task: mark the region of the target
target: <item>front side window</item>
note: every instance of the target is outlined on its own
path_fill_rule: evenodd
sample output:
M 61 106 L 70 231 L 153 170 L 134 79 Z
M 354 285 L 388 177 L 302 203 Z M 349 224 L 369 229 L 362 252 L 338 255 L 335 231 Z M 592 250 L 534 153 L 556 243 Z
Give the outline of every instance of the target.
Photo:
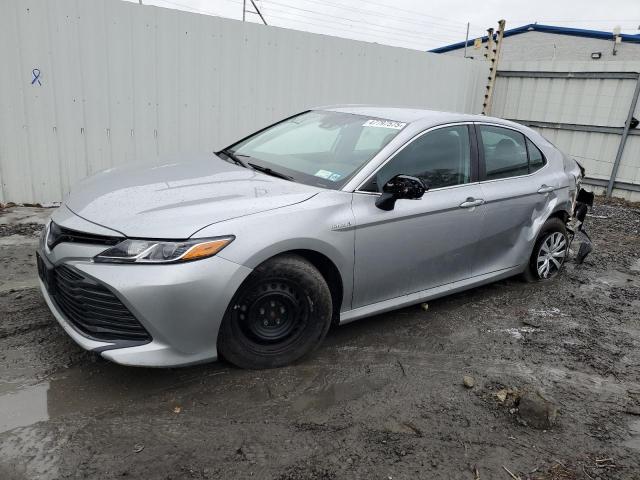
M 424 134 L 412 141 L 379 170 L 363 189 L 364 191 L 381 192 L 384 184 L 393 177 L 400 174 L 418 177 L 431 189 L 469 183 L 471 178 L 471 171 L 469 131 L 467 125 L 458 125 L 449 127 L 439 128 Z
M 363 166 L 367 163 L 388 143 L 395 137 L 406 124 L 402 122 L 380 119 L 345 113 L 319 110 L 306 112 L 272 126 L 220 152 L 223 157 L 230 154 L 241 159 L 245 164 L 283 174 L 298 182 L 328 188 L 339 189 Z
M 529 173 L 527 152 L 524 135 L 516 131 L 499 127 L 480 125 L 480 131 L 484 156 L 486 179 L 490 180 L 516 176 L 525 175 Z

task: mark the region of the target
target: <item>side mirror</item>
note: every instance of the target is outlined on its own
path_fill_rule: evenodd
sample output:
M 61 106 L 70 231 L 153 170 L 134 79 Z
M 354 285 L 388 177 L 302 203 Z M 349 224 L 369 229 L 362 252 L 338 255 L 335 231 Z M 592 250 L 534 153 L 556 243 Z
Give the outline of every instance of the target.
M 393 210 L 396 200 L 401 199 L 421 199 L 427 189 L 422 180 L 416 177 L 400 174 L 389 180 L 383 187 L 383 192 L 380 197 L 376 200 L 376 206 L 381 209 L 386 211 Z

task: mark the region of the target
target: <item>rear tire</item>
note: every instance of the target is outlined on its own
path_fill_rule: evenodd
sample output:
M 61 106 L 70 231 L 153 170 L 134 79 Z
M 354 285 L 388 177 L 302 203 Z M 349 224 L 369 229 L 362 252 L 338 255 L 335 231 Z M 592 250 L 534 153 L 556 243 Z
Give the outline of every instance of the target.
M 560 218 L 554 217 L 547 220 L 543 226 L 534 245 L 529 263 L 523 275 L 524 279 L 529 282 L 548 281 L 556 277 L 560 272 L 568 254 L 569 240 L 565 223 Z
M 241 286 L 228 308 L 222 323 L 218 339 L 218 350 L 226 360 L 241 368 L 254 369 L 274 368 L 292 363 L 314 350 L 322 341 L 330 327 L 332 316 L 332 300 L 329 288 L 324 278 L 314 266 L 300 256 L 287 254 L 274 257 L 256 268 Z

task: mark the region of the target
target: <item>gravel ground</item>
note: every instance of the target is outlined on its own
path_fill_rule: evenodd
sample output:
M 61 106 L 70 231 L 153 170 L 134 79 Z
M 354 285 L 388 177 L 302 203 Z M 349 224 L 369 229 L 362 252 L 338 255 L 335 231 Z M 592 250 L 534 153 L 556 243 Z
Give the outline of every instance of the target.
M 313 356 L 293 366 L 271 371 L 242 371 L 221 363 L 178 369 L 139 369 L 116 366 L 78 348 L 54 321 L 36 287 L 33 251 L 41 224 L 1 222 L 16 209 L 0 212 L 0 479 L 114 478 L 177 479 L 185 478 L 348 479 L 640 479 L 640 206 L 599 201 L 587 221 L 596 249 L 583 265 L 568 264 L 562 276 L 547 284 L 526 284 L 514 278 L 431 302 L 427 311 L 415 306 L 334 329 Z M 533 413 L 524 404 L 538 390 L 546 398 Z M 536 420 L 555 421 L 536 429 Z

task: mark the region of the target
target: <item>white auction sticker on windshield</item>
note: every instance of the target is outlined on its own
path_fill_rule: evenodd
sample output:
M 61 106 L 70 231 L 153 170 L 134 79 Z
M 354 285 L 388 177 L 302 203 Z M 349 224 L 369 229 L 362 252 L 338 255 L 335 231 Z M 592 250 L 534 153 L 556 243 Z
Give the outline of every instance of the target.
M 399 130 L 403 128 L 407 123 L 392 121 L 375 119 L 371 119 L 366 121 L 363 125 L 365 127 L 375 127 L 393 129 Z
M 334 182 L 339 180 L 342 176 L 341 174 L 321 169 L 317 171 L 314 175 L 315 176 L 325 179 L 327 179 Z
M 320 169 L 322 170 L 319 170 L 313 175 L 324 179 L 327 179 L 334 173 L 329 171 Z

